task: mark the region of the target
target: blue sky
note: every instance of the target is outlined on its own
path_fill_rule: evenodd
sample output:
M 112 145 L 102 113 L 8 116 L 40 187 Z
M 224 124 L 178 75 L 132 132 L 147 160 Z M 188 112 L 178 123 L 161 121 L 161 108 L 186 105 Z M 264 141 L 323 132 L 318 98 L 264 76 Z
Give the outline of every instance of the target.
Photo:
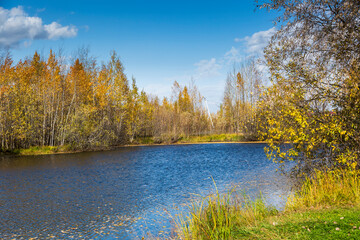
M 66 56 L 71 57 L 78 48 L 84 46 L 89 47 L 91 53 L 101 62 L 109 59 L 110 50 L 115 50 L 120 56 L 129 78 L 135 77 L 140 88 L 150 93 L 160 96 L 170 96 L 172 83 L 176 80 L 181 84 L 188 84 L 192 78 L 201 92 L 208 100 L 211 110 L 215 112 L 221 101 L 227 72 L 231 70 L 234 62 L 240 62 L 245 56 L 261 54 L 261 50 L 274 32 L 272 21 L 275 17 L 273 13 L 269 13 L 264 10 L 255 10 L 255 2 L 251 0 L 245 1 L 238 0 L 234 1 L 227 0 L 217 1 L 190 1 L 186 0 L 178 1 L 142 1 L 138 0 L 124 1 L 112 1 L 108 0 L 96 1 L 57 1 L 53 0 L 43 1 L 0 1 L 0 46 L 11 46 L 13 59 L 17 60 L 26 56 L 31 56 L 35 50 L 48 54 L 50 48 L 56 50 L 62 48 Z

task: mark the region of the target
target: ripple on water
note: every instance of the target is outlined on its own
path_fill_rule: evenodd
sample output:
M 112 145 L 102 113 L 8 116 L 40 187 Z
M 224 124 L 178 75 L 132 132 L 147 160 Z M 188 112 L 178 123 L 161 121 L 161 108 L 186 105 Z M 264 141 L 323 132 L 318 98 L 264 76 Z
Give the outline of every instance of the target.
M 186 205 L 196 194 L 208 194 L 214 190 L 213 178 L 221 192 L 235 184 L 248 193 L 255 196 L 261 191 L 269 203 L 281 208 L 284 202 L 280 195 L 286 195 L 288 189 L 287 179 L 275 173 L 276 166 L 266 159 L 263 149 L 264 144 L 202 144 L 198 145 L 164 146 L 120 148 L 112 151 L 40 156 L 14 157 L 1 157 L 0 162 L 0 237 L 22 239 L 36 238 L 73 239 L 130 239 L 143 236 L 171 236 L 174 217 L 177 213 L 186 209 Z

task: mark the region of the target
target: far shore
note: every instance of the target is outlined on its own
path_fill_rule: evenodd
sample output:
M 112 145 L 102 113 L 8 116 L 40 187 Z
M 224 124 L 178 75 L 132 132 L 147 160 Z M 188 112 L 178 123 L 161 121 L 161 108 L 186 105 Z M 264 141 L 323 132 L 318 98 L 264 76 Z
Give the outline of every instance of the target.
M 106 151 L 112 150 L 123 147 L 129 147 L 162 146 L 187 145 L 196 144 L 265 144 L 265 141 L 248 141 L 244 140 L 238 141 L 231 141 L 227 140 L 221 141 L 222 140 L 212 141 L 197 141 L 191 138 L 191 141 L 185 141 L 181 140 L 176 142 L 170 142 L 156 143 L 152 142 L 148 143 L 139 143 L 139 142 L 128 144 L 112 146 L 102 147 L 97 147 L 89 149 L 79 150 L 70 150 L 66 147 L 57 146 L 51 147 L 53 146 L 45 146 L 33 147 L 26 149 L 17 149 L 13 151 L 1 152 L 0 155 L 26 156 L 39 155 L 61 154 L 65 154 L 85 152 Z
M 129 147 L 148 146 L 163 146 L 182 145 L 190 145 L 208 144 L 254 144 L 264 144 L 267 142 L 265 141 L 213 141 L 209 142 L 184 142 L 166 143 L 161 143 L 157 144 L 153 143 L 149 144 L 129 144 L 118 146 L 121 147 Z

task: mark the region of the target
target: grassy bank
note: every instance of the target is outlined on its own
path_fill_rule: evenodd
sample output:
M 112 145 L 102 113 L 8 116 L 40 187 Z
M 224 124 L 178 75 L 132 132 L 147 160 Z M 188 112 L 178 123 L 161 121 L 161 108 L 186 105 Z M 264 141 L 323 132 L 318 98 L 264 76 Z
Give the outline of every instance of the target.
M 179 143 L 197 143 L 216 142 L 238 142 L 247 141 L 246 137 L 244 135 L 240 134 L 214 134 L 210 135 L 192 136 L 190 136 L 181 138 L 179 141 Z
M 359 207 L 353 208 L 340 207 L 340 208 L 310 210 L 304 211 L 280 213 L 274 216 L 269 217 L 250 226 L 242 226 L 234 229 L 233 234 L 226 239 L 311 239 L 360 239 L 360 224 L 359 219 L 360 211 Z
M 115 147 L 101 147 L 90 149 L 81 150 L 79 149 L 74 149 L 70 146 L 69 145 L 65 145 L 63 146 L 35 146 L 25 149 L 16 149 L 9 151 L 1 151 L 0 154 L 9 155 L 20 155 L 24 156 L 31 155 L 41 155 L 56 154 L 75 153 L 77 152 L 92 151 L 109 150 Z
M 318 172 L 304 183 L 302 187 L 293 195 L 289 197 L 284 211 L 279 212 L 274 208 L 266 206 L 262 198 L 252 201 L 245 195 L 232 190 L 225 194 L 216 193 L 190 205 L 190 215 L 180 215 L 178 219 L 176 229 L 180 239 L 360 239 L 360 173 L 350 170 L 335 170 L 337 171 Z
M 240 134 L 210 134 L 212 135 L 190 136 L 184 136 L 176 137 L 164 136 L 160 138 L 158 137 L 142 137 L 136 138 L 134 142 L 123 146 L 151 145 L 157 145 L 180 144 L 186 144 L 209 143 L 216 143 L 239 142 L 256 142 L 252 139 Z M 119 146 L 98 147 L 93 149 L 78 150 L 74 150 L 70 145 L 66 145 L 64 146 L 36 146 L 25 149 L 16 149 L 9 151 L 0 151 L 0 153 L 4 154 L 19 155 L 39 155 L 54 154 L 69 153 L 85 151 L 90 151 L 107 150 L 112 149 L 117 147 L 121 147 L 121 145 Z
M 51 154 L 62 153 L 71 152 L 70 148 L 67 146 L 35 146 L 25 149 L 18 149 L 1 151 L 1 154 L 18 155 L 42 155 Z
M 66 153 L 79 152 L 75 150 L 73 150 L 70 146 L 64 145 L 66 146 L 37 146 L 24 149 L 17 149 L 11 152 L 12 154 L 23 155 L 25 156 L 30 155 L 40 155 L 55 154 Z
M 208 134 L 208 135 L 186 136 L 175 136 L 177 137 L 172 136 L 150 137 L 141 137 L 136 139 L 134 143 L 141 144 L 182 144 L 187 143 L 191 144 L 202 143 L 225 142 L 252 142 L 256 141 L 256 138 L 252 136 L 248 136 L 241 134 Z

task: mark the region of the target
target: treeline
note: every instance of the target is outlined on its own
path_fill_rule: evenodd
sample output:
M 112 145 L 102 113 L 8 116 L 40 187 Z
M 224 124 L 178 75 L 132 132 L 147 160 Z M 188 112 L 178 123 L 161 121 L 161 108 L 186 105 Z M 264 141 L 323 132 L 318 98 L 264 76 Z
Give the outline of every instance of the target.
M 130 82 L 124 72 L 124 66 L 115 52 L 112 53 L 108 62 L 99 66 L 94 58 L 90 57 L 87 50 L 82 49 L 77 53 L 77 57 L 69 63 L 65 62 L 62 56 L 51 51 L 46 59 L 35 52 L 33 56 L 14 64 L 9 52 L 4 52 L 0 58 L 0 138 L 2 150 L 10 150 L 35 146 L 67 146 L 72 149 L 85 149 L 137 142 L 137 140 L 151 137 L 155 143 L 168 142 L 175 142 L 183 136 L 198 135 L 216 133 L 235 133 L 252 135 L 256 134 L 255 120 L 256 104 L 260 91 L 260 80 L 253 61 L 234 71 L 228 77 L 223 101 L 218 112 L 210 114 L 204 99 L 193 82 L 186 86 L 181 86 L 175 81 L 172 88 L 171 98 L 158 98 L 138 89 L 134 77 Z
M 137 137 L 154 136 L 158 141 L 175 140 L 181 135 L 188 135 L 199 134 L 209 131 L 211 127 L 208 115 L 203 105 L 203 99 L 195 86 L 181 86 L 175 81 L 171 100 L 150 96 L 143 91 L 139 91 L 134 78 L 130 84 L 124 72 L 124 68 L 116 53 L 112 54 L 108 63 L 98 67 L 95 60 L 90 58 L 85 51 L 69 66 L 64 63 L 61 58 L 51 51 L 46 61 L 36 52 L 33 57 L 14 64 L 9 53 L 3 54 L 0 60 L 0 130 L 1 148 L 5 150 L 35 146 L 58 146 L 67 145 L 75 149 L 84 149 L 99 146 L 106 146 L 132 142 Z

